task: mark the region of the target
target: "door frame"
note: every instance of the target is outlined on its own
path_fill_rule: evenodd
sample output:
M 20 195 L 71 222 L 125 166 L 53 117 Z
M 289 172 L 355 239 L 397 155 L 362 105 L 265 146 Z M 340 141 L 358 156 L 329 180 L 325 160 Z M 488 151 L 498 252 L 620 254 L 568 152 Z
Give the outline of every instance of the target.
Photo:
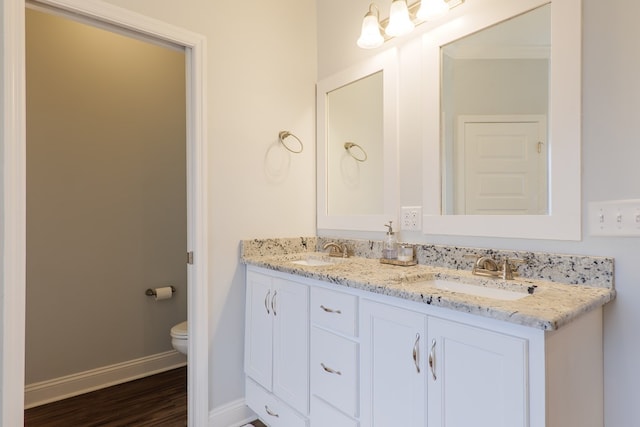
M 0 353 L 0 425 L 23 425 L 24 405 L 26 254 L 26 102 L 25 79 L 25 0 L 0 0 L 3 36 L 1 49 L 3 69 L 2 80 L 2 141 L 0 159 L 2 163 L 1 191 L 2 262 L 0 266 L 0 325 L 2 329 Z M 208 309 L 207 286 L 208 264 L 207 229 L 207 213 L 206 78 L 206 37 L 97 0 L 33 0 L 35 4 L 85 18 L 101 24 L 134 32 L 152 38 L 185 47 L 187 87 L 187 250 L 194 252 L 193 263 L 187 266 L 189 340 L 188 357 L 188 426 L 208 425 L 209 406 L 208 385 Z

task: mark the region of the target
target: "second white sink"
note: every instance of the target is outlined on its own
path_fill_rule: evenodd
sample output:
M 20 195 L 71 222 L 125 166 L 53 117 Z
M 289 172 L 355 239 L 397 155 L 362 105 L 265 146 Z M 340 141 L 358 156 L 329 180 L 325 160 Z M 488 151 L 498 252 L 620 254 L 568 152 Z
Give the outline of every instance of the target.
M 514 290 L 499 288 L 463 283 L 455 281 L 439 279 L 435 279 L 427 282 L 426 283 L 438 289 L 470 295 L 502 300 L 518 300 L 526 297 L 530 294 L 525 291 Z
M 295 264 L 306 266 L 323 266 L 332 265 L 335 263 L 333 262 L 321 259 L 313 258 L 308 258 L 306 259 L 291 261 L 294 265 Z

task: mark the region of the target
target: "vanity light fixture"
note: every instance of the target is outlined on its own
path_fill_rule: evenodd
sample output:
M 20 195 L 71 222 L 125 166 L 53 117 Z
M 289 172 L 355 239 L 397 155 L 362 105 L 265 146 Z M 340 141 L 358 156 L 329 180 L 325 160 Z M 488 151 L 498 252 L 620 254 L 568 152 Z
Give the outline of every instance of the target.
M 389 22 L 385 29 L 386 34 L 391 37 L 398 37 L 407 34 L 413 30 L 415 26 L 410 17 L 407 2 L 406 0 L 393 0 L 391 4 Z
M 371 3 L 368 11 L 363 20 L 361 34 L 357 42 L 358 46 L 365 49 L 373 49 L 381 46 L 387 40 L 407 34 L 413 30 L 416 26 L 424 22 L 437 20 L 443 16 L 451 9 L 463 3 L 465 0 L 424 0 L 418 1 L 410 5 L 407 4 L 407 0 L 393 0 L 390 9 L 389 18 L 380 22 L 379 17 L 379 10 L 375 3 Z
M 379 47 L 383 44 L 385 40 L 381 33 L 381 29 L 379 21 L 379 11 L 377 7 L 374 3 L 371 3 L 368 11 L 363 20 L 361 34 L 357 42 L 358 46 L 365 49 L 371 49 Z
M 416 15 L 417 18 L 422 21 L 430 21 L 438 19 L 445 15 L 449 10 L 449 6 L 445 0 L 422 0 L 420 3 L 420 7 Z

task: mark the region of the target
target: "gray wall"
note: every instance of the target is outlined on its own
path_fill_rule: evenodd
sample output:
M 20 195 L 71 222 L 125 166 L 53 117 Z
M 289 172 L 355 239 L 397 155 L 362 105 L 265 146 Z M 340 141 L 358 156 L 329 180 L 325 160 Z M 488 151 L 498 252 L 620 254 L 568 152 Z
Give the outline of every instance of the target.
M 590 201 L 640 198 L 640 148 L 637 125 L 640 120 L 640 56 L 636 45 L 640 35 L 637 18 L 640 14 L 640 3 L 623 0 L 583 0 L 583 57 L 582 180 L 583 240 L 578 242 L 439 236 L 426 236 L 404 233 L 403 238 L 410 241 L 470 246 L 610 256 L 615 258 L 615 283 L 618 293 L 617 299 L 605 307 L 604 329 L 605 389 L 605 425 L 609 427 L 640 426 L 640 406 L 638 402 L 638 387 L 640 383 L 640 342 L 637 329 L 640 324 L 640 238 L 601 238 L 589 236 L 587 225 L 587 205 Z M 358 0 L 346 8 L 342 0 L 318 0 L 318 38 L 319 78 L 325 77 L 371 54 L 355 47 L 362 15 L 367 11 L 368 1 Z M 411 127 L 418 118 L 413 110 L 401 110 L 400 188 L 402 206 L 421 204 L 421 168 L 414 156 L 402 155 L 408 150 L 419 149 L 419 127 Z M 418 58 L 410 58 L 401 51 L 400 56 L 403 63 L 415 63 Z M 406 69 L 400 72 L 402 76 L 414 76 Z M 405 39 L 406 46 L 416 43 Z
M 186 194 L 185 59 L 184 52 L 150 44 L 33 10 L 27 9 L 27 307 L 26 330 L 26 384 L 41 381 L 171 350 L 169 331 L 171 326 L 186 319 Z M 178 287 L 174 300 L 157 302 L 144 294 L 145 288 L 168 285 Z

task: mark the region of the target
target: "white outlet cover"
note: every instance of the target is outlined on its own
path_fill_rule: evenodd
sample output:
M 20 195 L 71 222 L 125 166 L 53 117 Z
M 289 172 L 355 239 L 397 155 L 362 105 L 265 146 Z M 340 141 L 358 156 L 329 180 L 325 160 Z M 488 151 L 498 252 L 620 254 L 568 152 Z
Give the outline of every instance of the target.
M 422 227 L 422 206 L 408 206 L 406 207 L 401 207 L 400 226 L 401 230 L 405 230 L 420 231 Z

